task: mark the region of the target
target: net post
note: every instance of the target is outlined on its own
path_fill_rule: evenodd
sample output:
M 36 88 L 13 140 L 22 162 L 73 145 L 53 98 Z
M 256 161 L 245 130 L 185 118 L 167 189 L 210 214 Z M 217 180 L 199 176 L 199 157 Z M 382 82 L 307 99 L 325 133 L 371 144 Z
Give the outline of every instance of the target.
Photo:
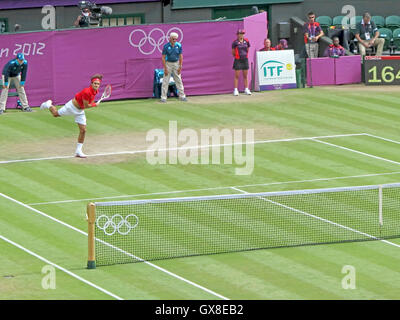
M 379 185 L 379 223 L 381 228 L 383 225 L 383 189 L 382 191 L 383 187 L 382 185 Z
M 88 233 L 88 257 L 87 268 L 90 269 L 95 269 L 96 267 L 95 252 L 95 229 L 96 211 L 96 207 L 94 203 L 89 203 L 87 206 L 87 211 Z

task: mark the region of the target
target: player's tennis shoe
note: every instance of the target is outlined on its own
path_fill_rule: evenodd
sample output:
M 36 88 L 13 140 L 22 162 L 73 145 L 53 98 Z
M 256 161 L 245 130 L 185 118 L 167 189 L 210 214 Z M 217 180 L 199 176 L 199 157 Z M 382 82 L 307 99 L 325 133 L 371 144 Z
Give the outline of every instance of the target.
M 82 152 L 77 152 L 75 155 L 75 157 L 82 158 L 86 158 L 87 157 L 86 154 L 85 154 Z
M 47 101 L 41 104 L 40 108 L 41 110 L 50 108 L 52 104 L 52 100 L 47 100 Z
M 237 88 L 235 88 L 233 94 L 235 96 L 239 96 L 239 92 Z
M 245 94 L 247 95 L 251 95 L 251 91 L 247 88 L 245 88 Z

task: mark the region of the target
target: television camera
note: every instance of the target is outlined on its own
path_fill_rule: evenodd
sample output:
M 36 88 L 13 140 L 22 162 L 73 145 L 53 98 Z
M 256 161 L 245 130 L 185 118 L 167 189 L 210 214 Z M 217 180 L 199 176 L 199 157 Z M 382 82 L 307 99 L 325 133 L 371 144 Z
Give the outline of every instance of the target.
M 96 3 L 89 1 L 80 1 L 78 4 L 79 9 L 81 10 L 83 15 L 82 19 L 86 20 L 85 22 L 89 25 L 93 26 L 95 25 L 99 25 L 101 21 L 103 15 L 108 15 L 112 14 L 112 10 L 111 8 L 106 6 L 102 6 L 100 7 L 96 5 Z M 89 13 L 87 14 L 85 16 L 85 13 Z

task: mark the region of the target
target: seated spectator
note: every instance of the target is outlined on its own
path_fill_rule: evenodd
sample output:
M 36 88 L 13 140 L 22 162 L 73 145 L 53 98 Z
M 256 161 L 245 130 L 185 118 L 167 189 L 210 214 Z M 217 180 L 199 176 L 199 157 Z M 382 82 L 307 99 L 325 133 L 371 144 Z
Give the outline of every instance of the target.
M 278 43 L 275 47 L 275 50 L 284 50 L 288 48 L 287 40 L 285 39 L 280 39 L 279 44 Z
M 382 38 L 379 38 L 379 33 L 378 29 L 373 21 L 371 21 L 371 15 L 368 13 L 364 13 L 361 22 L 357 24 L 357 29 L 355 33 L 355 37 L 358 42 L 359 53 L 361 57 L 365 56 L 366 52 L 366 48 L 376 47 L 376 56 L 381 56 L 383 51 L 384 41 L 386 41 Z
M 271 40 L 267 38 L 264 41 L 264 47 L 258 51 L 274 51 L 277 50 L 273 47 L 271 47 Z
M 305 23 L 303 27 L 304 38 L 306 51 L 309 58 L 316 58 L 318 57 L 319 47 L 318 41 L 324 34 L 324 33 L 321 28 L 319 23 L 315 21 L 316 16 L 314 12 L 309 12 L 308 15 L 308 22 Z
M 346 52 L 345 50 L 340 44 L 339 38 L 335 36 L 335 37 L 332 38 L 333 42 L 332 44 L 328 46 L 328 47 L 325 51 L 324 56 L 327 57 L 336 57 L 345 56 Z

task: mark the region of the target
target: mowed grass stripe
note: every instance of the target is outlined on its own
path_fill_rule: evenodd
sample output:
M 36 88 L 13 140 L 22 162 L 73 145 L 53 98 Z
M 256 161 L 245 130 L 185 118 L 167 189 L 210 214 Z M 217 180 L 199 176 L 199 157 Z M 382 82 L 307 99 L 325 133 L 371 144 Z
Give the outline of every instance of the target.
M 357 168 L 365 169 L 367 173 L 372 172 L 376 172 L 390 170 L 396 171 L 400 168 L 397 164 L 389 162 L 384 159 L 378 159 L 374 158 L 376 152 L 374 153 L 369 153 L 362 150 L 353 149 L 350 147 L 351 150 L 345 150 L 340 148 L 341 144 L 337 144 L 338 147 L 316 142 L 312 144 L 308 147 L 311 154 L 315 152 L 320 152 L 321 157 L 330 157 L 336 160 L 337 163 L 344 162 L 343 169 L 347 174 L 347 170 L 349 170 L 348 174 L 351 175 L 351 172 L 357 172 Z M 330 139 L 321 139 L 321 141 L 334 144 L 335 146 L 335 142 Z M 352 141 L 356 141 L 358 138 L 352 137 L 347 140 Z M 360 151 L 366 153 L 365 155 L 354 152 L 352 150 L 356 151 Z M 386 160 L 392 160 L 391 158 Z
M 359 129 L 351 127 L 342 122 L 338 123 L 331 121 L 326 117 L 312 112 L 312 109 L 308 112 L 294 111 L 289 108 L 286 112 L 284 108 L 283 109 L 270 111 L 267 107 L 259 106 L 260 112 L 267 112 L 269 116 L 268 122 L 280 127 L 289 128 L 293 133 L 294 129 L 299 136 L 316 136 L 321 134 L 325 135 L 349 133 L 361 133 Z
M 287 180 L 291 180 L 289 174 L 300 178 L 309 179 L 323 177 L 331 177 L 361 174 L 367 174 L 373 172 L 385 172 L 389 169 L 396 170 L 397 166 L 389 163 L 336 148 L 313 142 L 292 142 L 269 148 L 266 145 L 264 151 L 261 147 L 257 154 L 255 165 L 255 172 L 259 173 L 259 170 L 266 168 L 270 171 L 282 172 L 283 176 L 288 178 L 281 178 L 277 181 Z
M 0 217 L 2 223 L 0 229 L 2 235 L 7 238 L 13 240 L 18 241 L 19 244 L 40 255 L 48 258 L 55 263 L 65 266 L 67 269 L 76 268 L 85 268 L 85 258 L 87 254 L 87 239 L 84 235 L 80 235 L 75 231 L 68 228 L 39 214 L 3 198 L 0 198 L 0 204 L 1 212 L 9 212 Z
M 304 274 L 300 274 L 299 266 L 290 261 L 286 261 L 282 264 L 275 263 L 271 256 L 275 251 L 296 249 L 284 249 L 258 250 L 257 251 L 223 254 L 204 257 L 179 259 L 176 264 L 184 270 L 186 264 L 190 264 L 191 269 L 195 269 L 194 276 L 199 276 L 230 292 L 230 297 L 237 300 L 244 299 L 312 299 L 314 295 L 320 298 L 325 297 L 333 299 L 338 299 L 339 297 L 324 289 L 322 285 L 315 283 L 304 277 Z M 270 252 L 269 256 L 259 260 L 251 258 L 261 252 Z M 291 272 L 287 270 L 299 271 L 297 272 Z M 201 272 L 195 272 L 198 268 Z
M 325 256 L 330 254 L 331 248 L 335 248 L 341 246 L 358 245 L 357 244 L 341 244 L 318 246 L 271 250 L 270 252 L 260 251 L 251 255 L 244 253 L 253 264 L 255 259 L 260 265 L 258 269 L 261 270 L 265 266 L 271 268 L 273 273 L 277 273 L 276 277 L 282 272 L 281 279 L 286 278 L 286 274 L 290 275 L 294 279 L 298 278 L 302 282 L 301 287 L 304 293 L 304 299 L 372 299 L 377 298 L 376 293 L 367 286 L 365 288 L 358 286 L 356 290 L 345 290 L 342 286 L 342 280 L 346 274 L 342 274 L 342 270 L 345 265 L 352 265 L 354 260 L 343 261 L 343 257 L 339 255 L 336 260 L 326 260 Z M 291 281 L 285 284 L 291 287 L 297 284 Z M 290 267 L 282 269 L 278 267 L 283 265 Z
M 208 127 L 211 124 L 220 124 L 222 114 L 214 111 L 208 106 L 204 106 L 204 108 L 199 109 L 189 104 L 175 104 L 171 105 L 168 105 L 167 108 L 158 109 L 157 113 L 161 120 L 160 122 L 161 128 L 168 129 L 168 121 L 178 121 L 178 130 L 187 127 L 195 129 L 200 128 L 206 123 Z
M 331 106 L 335 101 L 330 101 L 323 98 L 323 100 L 319 100 L 315 97 L 314 101 L 300 101 L 296 103 L 297 107 L 295 113 L 296 117 L 301 116 L 304 122 L 315 123 L 320 127 L 330 129 L 332 126 L 336 131 L 343 132 L 348 132 L 350 127 L 352 132 L 365 132 L 366 128 L 374 127 L 374 122 L 364 119 L 361 124 L 358 116 L 352 116 L 352 112 L 348 111 L 345 113 L 332 114 L 330 110 Z M 311 108 L 309 107 L 312 102 L 316 105 Z M 347 111 L 353 106 L 349 105 Z
M 267 258 L 259 253 L 264 253 L 264 250 L 250 254 L 246 253 L 242 253 L 243 258 L 247 263 L 252 266 L 251 269 L 242 264 L 235 264 L 235 268 L 244 270 L 252 275 L 262 277 L 264 281 L 268 281 L 274 283 L 283 289 L 294 291 L 300 296 L 300 299 L 341 299 L 341 296 L 330 289 L 338 283 L 337 279 L 320 271 L 317 265 L 308 266 L 303 263 L 290 258 L 284 258 L 278 253 L 289 250 L 295 255 L 296 248 L 289 249 L 273 249 Z M 282 299 L 293 299 L 292 294 L 282 296 Z M 284 269 L 279 266 L 286 266 Z M 272 298 L 275 293 L 271 293 Z
M 120 118 L 120 120 L 123 124 L 120 129 L 123 131 L 134 131 L 139 132 L 146 131 L 154 127 L 157 122 L 161 122 L 165 120 L 158 116 L 157 107 L 153 104 L 151 104 L 146 101 L 140 100 L 141 104 L 136 103 L 132 103 L 132 101 L 127 101 L 123 106 L 116 102 L 114 102 L 110 109 L 99 110 L 102 117 L 115 118 L 117 113 Z M 98 114 L 93 116 L 93 120 L 96 121 Z
M 363 136 L 356 139 L 350 139 L 334 138 L 327 140 L 323 140 L 328 142 L 352 149 L 390 160 L 400 162 L 399 149 L 399 144 L 368 136 Z
M 51 300 L 56 299 L 60 300 L 81 299 L 94 299 L 99 300 L 112 298 L 98 290 L 94 289 L 61 271 L 55 269 L 55 280 L 56 290 L 50 290 L 42 287 L 42 282 L 45 276 L 49 274 L 48 269 L 46 274 L 42 273 L 42 269 L 46 266 L 44 262 L 38 259 L 0 239 L 0 250 L 2 253 L 2 262 L 0 268 L 0 273 L 3 278 L 0 293 L 0 299 L 5 300 Z
M 0 131 L 2 137 L 7 137 L 6 144 L 12 143 L 17 143 L 31 141 L 36 141 L 36 139 L 49 139 L 49 140 L 70 135 L 72 131 L 71 123 L 73 123 L 72 119 L 64 118 L 53 118 L 50 113 L 44 115 L 35 113 L 30 115 L 30 118 L 23 118 L 17 113 L 15 114 L 11 114 L 1 122 Z
M 314 249 L 305 247 L 299 248 L 301 255 L 293 256 L 297 258 L 329 270 L 329 265 L 334 263 L 338 277 L 343 278 L 345 274 L 339 274 L 344 265 L 350 265 L 354 267 L 356 272 L 356 290 L 342 290 L 349 293 L 353 292 L 357 297 L 360 290 L 367 290 L 371 292 L 371 296 L 364 296 L 358 297 L 364 299 L 397 299 L 400 290 L 399 273 L 397 268 L 398 262 L 396 258 L 398 249 L 379 241 L 364 242 L 334 245 L 319 247 Z
M 353 95 L 343 96 L 344 101 L 351 105 L 353 103 L 352 111 L 353 111 L 362 115 L 368 114 L 370 116 L 375 119 L 387 120 L 391 122 L 398 117 L 397 107 L 399 98 L 400 96 L 395 96 L 393 93 L 389 95 L 369 95 L 368 99 L 362 99 L 362 103 L 354 103 L 355 100 L 357 100 L 357 96 L 352 94 Z M 334 107 L 338 108 L 345 109 L 345 106 L 338 104 Z
M 362 124 L 363 128 L 368 127 L 375 128 L 374 122 L 370 121 L 370 117 L 365 117 L 365 110 L 359 110 L 362 112 L 356 112 L 358 104 L 354 102 L 354 100 L 349 99 L 349 103 L 338 103 L 336 95 L 329 98 L 329 95 L 324 94 L 323 98 L 309 97 L 309 100 L 306 99 L 296 104 L 298 109 L 303 110 L 311 110 L 318 117 L 319 114 L 323 115 L 327 119 L 331 119 L 333 115 L 337 122 L 333 122 L 340 127 L 342 123 L 350 122 L 346 119 L 351 119 L 351 124 L 350 128 L 358 130 L 357 128 Z M 359 120 L 361 116 L 363 120 L 361 124 Z M 338 110 L 338 113 L 331 113 L 335 110 Z M 311 104 L 314 107 L 310 108 Z M 330 117 L 326 117 L 327 114 Z M 393 119 L 393 116 L 390 118 Z
M 268 268 L 264 268 L 260 273 L 255 274 L 251 272 L 252 266 L 247 259 L 243 259 L 242 254 L 236 253 L 229 254 L 223 254 L 190 258 L 175 259 L 174 261 L 160 261 L 159 264 L 166 267 L 173 266 L 186 276 L 190 275 L 196 281 L 204 283 L 208 283 L 214 287 L 218 288 L 232 299 L 238 300 L 257 299 L 284 299 L 289 296 L 292 299 L 301 299 L 304 293 L 294 287 L 283 286 L 281 282 L 289 282 L 284 278 L 277 282 L 273 277 L 269 277 Z M 237 267 L 242 264 L 244 268 Z
M 31 202 L 42 201 L 45 197 L 42 196 L 50 194 L 57 198 L 65 197 L 65 194 L 60 189 L 59 183 L 61 181 L 57 179 L 48 181 L 39 178 L 33 174 L 31 176 L 31 168 L 28 166 L 23 166 L 15 167 L 11 166 L 1 167 L 0 171 L 7 177 L 0 187 L 0 191 L 23 202 Z
M 56 162 L 53 162 L 46 165 L 44 163 L 34 166 L 16 166 L 10 175 L 15 177 L 19 183 L 23 183 L 27 191 L 18 198 L 23 202 L 36 202 L 48 199 L 70 198 L 77 195 L 95 196 L 94 189 L 96 188 L 104 191 L 102 193 L 114 191 L 111 189 L 105 188 L 103 184 L 93 181 L 78 173 L 69 172 L 68 166 L 63 166 Z M 29 194 L 34 195 L 34 198 L 28 196 Z
M 323 98 L 319 99 L 311 95 L 306 97 L 306 100 L 311 104 L 313 100 L 317 102 L 315 108 L 321 112 L 325 112 L 329 115 L 337 113 L 342 115 L 345 114 L 353 118 L 362 117 L 364 122 L 366 114 L 368 114 L 368 120 L 380 121 L 386 121 L 395 123 L 394 119 L 398 117 L 398 113 L 396 112 L 395 103 L 398 98 L 393 97 L 384 104 L 382 95 L 377 95 L 378 98 L 372 97 L 364 98 L 360 101 L 352 94 L 341 95 L 339 100 L 336 93 L 330 93 L 324 92 Z M 374 98 L 378 101 L 383 100 L 379 103 L 371 102 Z M 328 104 L 330 108 L 324 108 Z M 339 121 L 344 120 L 339 118 Z

